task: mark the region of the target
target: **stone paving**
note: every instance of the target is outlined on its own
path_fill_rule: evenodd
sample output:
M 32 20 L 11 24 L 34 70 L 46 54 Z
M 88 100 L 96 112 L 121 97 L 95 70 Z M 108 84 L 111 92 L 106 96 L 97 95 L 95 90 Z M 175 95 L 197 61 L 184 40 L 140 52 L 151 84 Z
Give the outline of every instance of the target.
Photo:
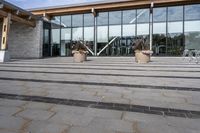
M 8 63 L 0 64 L 0 133 L 200 133 L 200 65 L 186 62 L 182 58 L 168 57 L 154 57 L 149 64 L 136 64 L 132 57 L 89 57 L 89 61 L 82 63 L 74 63 L 72 57 L 60 57 L 56 58 L 35 59 L 25 60 L 14 60 Z

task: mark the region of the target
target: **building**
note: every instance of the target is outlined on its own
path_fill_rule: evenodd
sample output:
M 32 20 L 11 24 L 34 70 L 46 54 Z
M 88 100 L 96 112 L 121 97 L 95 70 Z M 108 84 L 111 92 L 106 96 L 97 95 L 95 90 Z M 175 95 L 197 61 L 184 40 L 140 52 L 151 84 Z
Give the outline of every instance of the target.
M 27 13 L 26 17 L 22 15 L 22 18 L 29 22 L 27 17 L 34 16 L 35 19 L 30 18 L 35 24 L 34 28 L 26 26 L 22 23 L 16 22 L 12 22 L 8 42 L 8 49 L 12 58 L 38 58 L 50 56 L 71 56 L 71 50 L 72 44 L 79 40 L 86 42 L 86 46 L 91 56 L 132 56 L 133 54 L 132 45 L 135 39 L 143 37 L 149 42 L 151 33 L 152 33 L 152 50 L 154 51 L 154 55 L 163 56 L 180 56 L 185 49 L 200 49 L 200 0 L 108 0 L 106 1 L 74 5 L 69 5 L 63 6 L 32 9 L 25 11 Z M 12 5 L 6 2 L 5 1 L 2 5 Z M 0 9 L 5 11 L 6 6 L 4 6 Z M 153 9 L 150 8 L 153 1 Z M 18 8 L 20 12 L 25 10 Z M 16 12 L 19 11 L 15 9 L 15 16 Z M 151 22 L 152 24 L 152 31 L 151 28 Z

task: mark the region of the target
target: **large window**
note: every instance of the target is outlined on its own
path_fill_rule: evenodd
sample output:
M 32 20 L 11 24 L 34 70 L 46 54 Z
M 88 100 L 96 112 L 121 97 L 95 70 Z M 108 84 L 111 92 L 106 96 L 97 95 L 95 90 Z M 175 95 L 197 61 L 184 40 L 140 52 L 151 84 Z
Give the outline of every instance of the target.
M 121 44 L 123 48 L 121 49 L 125 50 L 124 54 L 122 55 L 131 55 L 133 54 L 132 45 L 133 47 L 133 42 L 135 38 L 136 34 L 136 10 L 125 10 L 121 13 L 123 13 L 123 19 L 122 23 L 123 21 L 122 28 L 123 26 L 122 31 L 122 39 Z
M 70 28 L 71 26 L 71 15 L 66 15 L 68 16 L 61 16 L 61 27 L 64 28 Z
M 75 15 L 72 15 L 72 45 L 76 43 L 78 41 L 82 41 L 83 39 L 83 14 L 79 14 Z
M 137 12 L 137 23 L 148 23 L 149 22 L 150 14 L 149 9 L 138 9 Z
M 100 12 L 99 14 L 98 12 L 97 23 L 98 26 L 103 25 L 108 25 L 108 12 Z
M 154 55 L 159 55 L 159 56 L 167 54 L 166 53 L 167 48 L 166 39 L 166 14 L 167 8 L 163 7 L 165 8 L 154 8 L 153 11 L 153 44 L 152 48 L 154 52 Z
M 83 26 L 83 15 L 81 14 L 77 14 L 79 15 L 72 15 L 72 27 L 79 27 Z
M 123 11 L 123 26 L 122 24 L 123 28 L 123 31 L 122 36 L 125 37 L 131 37 L 135 36 L 136 28 L 136 10 L 127 10 Z
M 175 6 L 173 7 L 168 7 L 168 22 L 167 27 L 168 25 L 167 42 L 167 52 L 169 55 L 176 56 L 182 55 L 182 53 L 184 49 L 184 41 L 183 36 L 184 38 L 183 31 L 183 6 Z
M 168 21 L 182 21 L 183 19 L 183 6 L 176 6 L 172 7 L 168 7 Z
M 145 40 L 149 40 L 149 28 L 150 14 L 149 9 L 138 9 L 137 12 L 137 17 L 136 15 L 137 21 L 137 37 L 147 39 Z
M 63 28 L 65 29 L 61 29 L 61 56 L 70 56 L 71 54 L 71 28 Z
M 72 28 L 72 40 L 75 41 L 83 40 L 83 28 L 82 27 L 78 27 L 76 28 Z
M 88 48 L 92 51 L 94 51 L 95 47 L 94 38 L 94 18 L 93 14 L 89 13 L 90 14 L 84 14 L 84 41 L 85 41 Z
M 65 16 L 61 16 L 61 50 L 60 52 L 61 56 L 70 56 L 71 54 L 71 25 L 72 27 L 71 20 L 72 22 L 71 17 L 72 19 L 71 15 L 67 15 Z
M 97 22 L 97 52 L 99 52 L 105 47 L 108 42 L 108 12 L 101 12 L 103 13 L 98 13 Z M 104 50 L 102 54 L 101 52 L 101 56 L 103 53 L 103 55 L 107 55 L 106 54 Z
M 115 56 L 113 55 L 118 55 L 122 54 L 121 47 L 122 49 L 121 42 L 121 26 L 122 18 L 121 11 L 112 11 L 114 12 L 109 12 L 109 42 L 111 42 L 112 40 L 112 42 L 106 50 L 106 55 L 110 55 Z
M 104 56 L 125 56 L 133 54 L 132 46 L 135 39 L 140 38 L 145 38 L 149 43 L 150 31 L 150 9 L 148 8 L 140 9 L 136 9 L 109 11 L 105 12 L 101 11 L 97 12 L 96 21 L 92 13 L 77 14 L 71 15 L 56 16 L 52 17 L 51 21 L 51 25 L 49 29 L 44 29 L 44 49 L 53 56 L 71 56 L 71 48 L 73 44 L 80 40 L 86 42 L 86 46 L 90 49 L 90 55 L 94 55 L 96 49 L 97 55 Z M 160 7 L 155 7 L 153 10 L 153 47 L 154 55 L 162 56 L 163 55 L 180 56 L 184 49 L 200 49 L 200 4 L 191 4 L 189 5 L 178 6 Z
M 200 50 L 200 42 L 199 44 L 200 40 L 200 4 L 196 5 L 189 5 L 185 6 L 185 29 L 184 27 L 185 31 L 185 49 L 196 49 Z
M 60 26 L 61 28 L 60 23 L 60 17 L 55 17 L 50 21 L 52 22 L 52 26 L 51 29 L 52 27 L 51 34 L 51 46 L 52 44 L 51 48 L 52 46 L 51 51 L 52 51 L 51 55 L 54 56 L 59 56 L 60 54 Z

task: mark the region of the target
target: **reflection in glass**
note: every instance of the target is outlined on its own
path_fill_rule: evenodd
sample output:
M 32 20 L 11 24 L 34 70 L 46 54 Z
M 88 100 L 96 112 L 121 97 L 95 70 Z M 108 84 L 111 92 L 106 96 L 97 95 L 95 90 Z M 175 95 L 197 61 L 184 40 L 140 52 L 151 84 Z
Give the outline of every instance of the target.
M 111 25 L 113 26 L 109 26 L 109 38 L 111 39 L 117 36 L 118 37 L 122 36 L 121 35 L 121 25 Z
M 185 20 L 195 20 L 199 19 L 200 21 L 200 4 L 195 4 L 197 5 L 186 5 L 185 8 Z
M 113 12 L 109 12 L 109 39 L 107 43 L 101 44 L 100 44 L 101 49 L 100 50 L 105 47 L 108 43 L 110 43 L 107 48 L 103 51 L 102 51 L 101 55 L 116 55 L 116 51 L 117 47 L 121 46 L 120 45 L 121 33 L 121 20 L 122 22 L 121 15 L 121 11 L 115 11 Z
M 56 16 L 51 19 L 51 23 L 55 24 L 60 25 L 60 16 Z
M 133 40 L 134 40 L 136 35 L 135 34 L 136 29 L 135 31 L 136 25 L 134 24 L 129 25 L 131 24 L 127 25 L 123 25 L 123 32 L 121 42 L 122 47 L 124 47 L 125 51 L 123 55 L 133 55 L 133 49 L 132 51 L 133 44 Z
M 94 41 L 94 27 L 84 27 L 84 41 Z
M 121 24 L 121 11 L 115 11 L 113 12 L 109 12 L 109 24 Z
M 150 14 L 149 9 L 138 9 L 137 12 L 137 22 L 140 23 L 144 23 L 149 22 L 150 16 L 149 12 Z
M 156 34 L 166 34 L 166 23 L 154 23 L 153 26 L 153 33 Z
M 55 44 L 60 44 L 60 29 L 52 29 L 52 43 Z
M 168 7 L 168 21 L 182 21 L 183 19 L 183 6 L 176 6 L 172 7 Z
M 98 26 L 97 29 L 97 51 L 99 52 L 108 42 L 108 26 Z
M 59 56 L 60 54 L 60 29 L 52 29 L 52 33 L 51 31 L 52 35 L 51 37 L 52 41 L 52 56 Z
M 101 51 L 108 43 L 108 12 L 100 12 L 102 13 L 98 13 L 97 22 L 97 26 L 98 24 L 97 29 L 97 53 Z M 103 54 L 104 56 L 105 54 L 104 55 L 105 50 L 104 49 Z
M 61 27 L 65 28 L 70 27 L 71 27 L 71 15 L 66 15 L 68 16 L 61 16 Z
M 193 49 L 200 50 L 200 42 L 199 44 L 200 40 L 200 20 L 198 21 L 186 21 L 185 24 L 185 49 Z
M 121 48 L 121 40 L 120 42 L 121 38 L 121 25 L 110 25 L 109 28 L 109 42 L 113 41 L 112 42 L 106 50 L 105 49 L 106 55 L 112 55 L 112 56 L 116 55 L 120 55 L 122 54 L 121 51 L 122 53 Z
M 83 40 L 83 28 L 81 27 L 77 28 L 72 28 L 72 40 L 74 41 Z
M 110 55 L 114 56 L 119 55 L 131 55 L 132 53 L 131 48 L 133 43 L 132 43 L 135 38 L 146 38 L 149 42 L 149 30 L 150 14 L 149 7 L 145 9 L 125 10 L 120 11 L 100 12 L 97 15 L 97 26 L 94 26 L 94 17 L 92 13 L 78 14 L 72 15 L 56 16 L 51 19 L 51 25 L 49 29 L 49 35 L 47 29 L 44 29 L 44 44 L 48 44 L 48 37 L 49 39 L 49 44 L 51 44 L 51 54 L 54 56 L 60 55 L 65 56 L 70 56 L 71 54 L 70 50 L 71 44 L 78 40 L 83 40 L 88 43 L 88 47 L 94 52 L 94 44 L 95 32 L 97 32 L 97 53 L 103 49 L 113 38 L 118 37 L 99 55 Z M 153 10 L 153 50 L 156 55 L 162 55 L 167 54 L 176 56 L 181 54 L 184 48 L 189 49 L 200 49 L 200 8 L 200 4 L 193 4 L 181 6 L 161 7 L 155 7 Z M 183 18 L 185 21 L 184 23 Z
M 166 16 L 167 8 L 165 7 L 161 7 L 163 8 L 154 8 L 153 11 L 153 23 L 154 21 L 153 26 L 153 45 L 152 47 L 154 55 L 158 55 L 161 56 L 166 54 L 167 47 L 166 40 Z
M 167 53 L 170 55 L 174 56 L 178 56 L 182 55 L 182 53 L 184 49 L 183 33 L 183 23 L 182 21 L 180 22 L 170 22 L 168 23 L 168 27 L 167 42 L 168 42 L 167 45 Z
M 98 26 L 97 29 L 97 42 L 105 42 L 103 43 L 108 42 L 108 27 L 106 26 Z
M 79 27 L 83 26 L 83 15 L 81 14 L 77 14 L 79 15 L 72 15 L 72 27 Z
M 136 10 L 127 10 L 123 11 L 123 24 L 135 24 L 136 22 Z
M 124 11 L 123 12 L 123 23 L 121 43 L 121 48 L 122 54 L 120 54 L 126 56 L 130 55 L 133 55 L 133 49 L 132 51 L 133 44 L 134 38 L 135 40 L 136 32 L 136 10 L 126 10 Z
M 94 51 L 94 27 L 84 27 L 84 41 L 85 41 L 87 46 L 90 50 Z
M 169 22 L 168 25 L 168 32 L 171 33 L 183 33 L 183 22 L 181 21 L 179 22 Z
M 71 28 L 67 28 L 65 29 L 61 29 L 61 56 L 70 56 L 71 54 Z
M 153 44 L 152 48 L 155 55 L 165 55 L 166 53 L 167 46 L 166 43 L 166 23 L 154 23 L 153 26 Z
M 84 26 L 94 26 L 94 18 L 93 14 L 84 14 Z
M 64 28 L 66 29 L 61 29 L 61 40 L 71 40 L 71 28 Z
M 97 21 L 97 25 L 108 25 L 108 12 L 100 12 L 102 13 L 98 13 Z
M 135 24 L 131 25 L 123 25 L 123 34 L 121 34 L 125 37 L 126 36 L 135 36 Z
M 149 36 L 149 23 L 144 23 L 146 24 L 137 24 L 137 36 L 141 36 L 141 35 L 145 36 Z
M 156 22 L 165 22 L 166 20 L 166 8 L 165 7 L 163 8 L 154 8 L 153 11 L 153 21 Z
M 149 25 L 150 15 L 149 9 L 138 9 L 137 12 L 137 17 L 136 15 L 137 19 L 137 37 L 139 38 L 143 38 L 147 40 L 149 43 L 149 27 L 150 29 Z

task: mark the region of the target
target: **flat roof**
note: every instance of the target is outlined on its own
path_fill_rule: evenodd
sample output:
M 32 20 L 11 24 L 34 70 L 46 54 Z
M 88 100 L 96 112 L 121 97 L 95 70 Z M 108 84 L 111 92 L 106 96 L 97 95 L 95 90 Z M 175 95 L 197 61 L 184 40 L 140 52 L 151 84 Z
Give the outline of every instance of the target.
M 26 10 L 28 11 L 43 10 L 53 9 L 66 8 L 71 7 L 86 6 L 91 5 L 106 4 L 119 2 L 134 1 L 138 1 L 136 0 L 97 0 L 99 1 L 91 2 L 80 3 L 72 4 L 65 5 L 51 6 L 46 7 L 32 8 Z
M 156 7 L 173 5 L 190 4 L 196 3 L 200 3 L 200 0 L 104 0 L 102 1 L 90 2 L 75 4 L 66 5 L 56 6 L 45 7 L 41 8 L 37 8 L 29 9 L 33 14 L 38 15 L 47 15 L 50 17 L 60 15 L 74 14 L 81 13 L 87 13 L 91 12 L 92 7 L 96 11 L 98 12 L 103 11 L 108 11 L 125 9 L 142 8 L 146 8 L 150 7 L 152 1 L 154 2 L 154 6 Z
M 0 0 L 0 18 L 3 18 L 10 17 L 11 20 L 17 22 L 25 24 L 32 27 L 35 27 L 36 23 L 36 19 L 37 20 L 41 19 L 37 16 L 28 11 L 25 10 L 10 3 L 3 0 Z
M 19 11 L 19 16 L 30 16 L 34 19 L 38 19 L 38 17 L 33 14 L 29 11 L 23 9 L 17 6 L 15 6 L 15 5 L 8 2 L 4 0 L 1 0 L 0 3 L 2 6 L 1 10 L 5 10 L 10 12 L 14 12 Z

